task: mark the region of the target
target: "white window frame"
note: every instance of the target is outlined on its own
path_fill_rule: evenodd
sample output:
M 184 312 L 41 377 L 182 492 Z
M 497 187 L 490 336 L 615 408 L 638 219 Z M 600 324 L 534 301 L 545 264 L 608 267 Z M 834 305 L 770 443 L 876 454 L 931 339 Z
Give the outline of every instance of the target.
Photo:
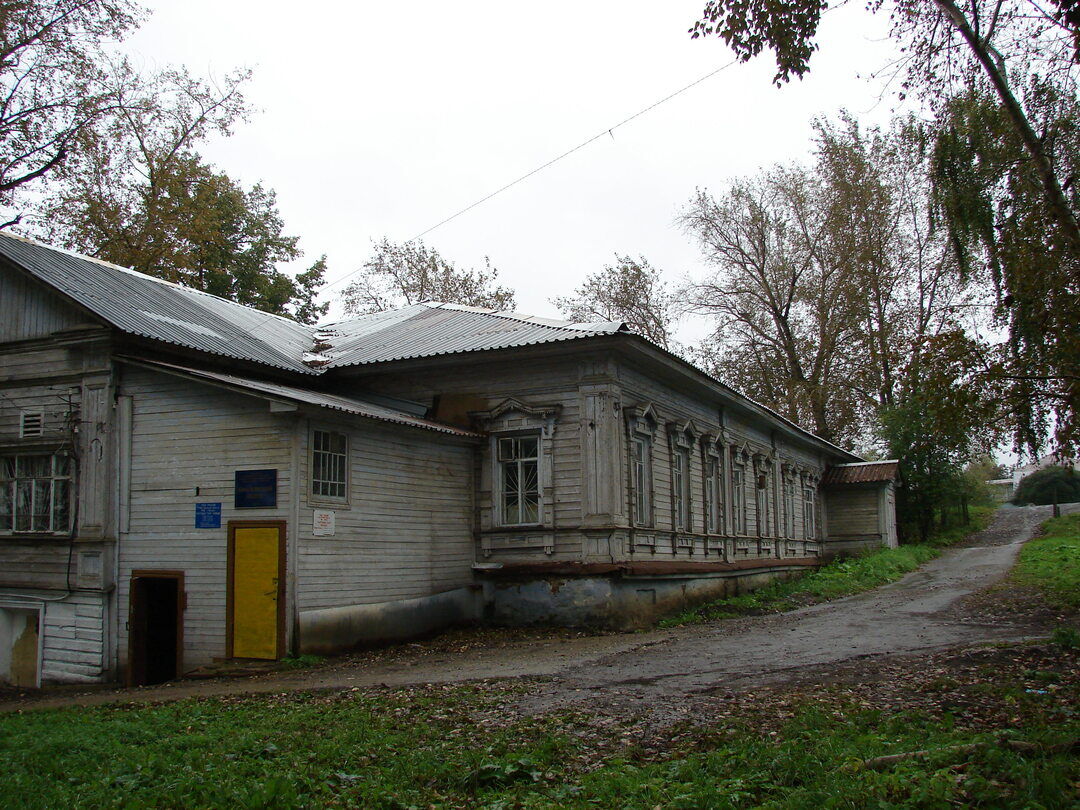
M 350 437 L 348 433 L 330 428 L 313 427 L 310 436 L 309 469 L 308 479 L 309 501 L 337 505 L 349 504 L 350 488 Z M 326 477 L 318 478 L 318 456 L 327 456 L 329 461 L 339 460 L 341 467 L 342 479 Z M 320 434 L 331 437 L 340 437 L 344 442 L 344 452 L 335 451 L 332 444 L 326 450 L 318 448 Z M 341 495 L 318 491 L 323 486 L 341 486 Z
M 541 429 L 508 433 L 500 433 L 493 435 L 494 443 L 494 479 L 496 486 L 496 524 L 501 527 L 531 527 L 542 526 L 545 513 L 543 474 L 544 437 Z M 536 521 L 510 521 L 507 512 L 507 502 L 506 471 L 511 468 L 515 469 L 519 484 L 525 480 L 523 473 L 530 462 L 535 468 Z M 504 442 L 509 442 L 511 447 L 519 446 L 522 439 L 535 441 L 535 454 L 531 456 L 518 456 L 508 459 L 503 459 Z M 520 499 L 525 490 L 519 487 L 518 493 L 520 510 Z
M 0 497 L 7 508 L 9 517 L 0 518 L 0 536 L 29 536 L 38 535 L 71 536 L 73 525 L 75 490 L 74 459 L 68 454 L 48 451 L 30 452 L 23 450 L 0 452 Z M 49 461 L 49 475 L 20 475 L 18 459 L 46 457 Z M 26 528 L 19 528 L 19 494 L 25 484 L 29 484 L 30 508 L 30 525 Z M 43 496 L 48 502 L 47 523 L 45 527 L 35 526 L 33 522 L 37 505 Z

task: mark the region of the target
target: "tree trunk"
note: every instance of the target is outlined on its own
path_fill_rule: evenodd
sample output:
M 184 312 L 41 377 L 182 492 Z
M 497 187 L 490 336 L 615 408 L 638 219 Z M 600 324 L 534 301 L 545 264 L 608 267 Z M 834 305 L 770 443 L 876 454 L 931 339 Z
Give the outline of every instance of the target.
M 1074 255 L 1080 254 L 1080 223 L 1069 205 L 1053 167 L 1046 154 L 1041 140 L 1033 129 L 1024 112 L 1011 90 L 1004 72 L 995 62 L 987 42 L 983 41 L 972 28 L 967 18 L 952 0 L 933 0 L 961 35 L 983 68 L 998 95 L 1007 114 L 1035 166 L 1042 186 L 1044 200 L 1052 217 L 1057 221 Z

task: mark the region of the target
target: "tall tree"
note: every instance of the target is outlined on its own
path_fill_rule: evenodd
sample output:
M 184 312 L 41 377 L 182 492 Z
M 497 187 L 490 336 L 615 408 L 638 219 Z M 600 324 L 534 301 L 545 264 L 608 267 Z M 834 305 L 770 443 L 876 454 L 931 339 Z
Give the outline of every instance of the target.
M 965 298 L 967 287 L 942 235 L 931 230 L 928 212 L 930 186 L 917 132 L 904 121 L 887 132 L 863 132 L 851 118 L 843 115 L 837 123 L 818 123 L 817 159 L 811 168 L 778 167 L 749 180 L 736 181 L 719 199 L 699 191 L 681 221 L 698 241 L 714 273 L 686 293 L 691 307 L 715 319 L 716 331 L 702 356 L 722 376 L 757 399 L 830 440 L 850 445 L 872 441 L 878 412 L 894 402 L 902 365 L 918 341 L 953 327 L 972 302 Z
M 900 459 L 902 482 L 897 509 L 901 532 L 906 538 L 917 534 L 925 542 L 936 522 L 944 524 L 951 509 L 964 502 L 969 490 L 963 467 L 972 458 L 992 452 L 1010 424 L 1008 410 L 992 377 L 972 372 L 982 366 L 992 349 L 958 329 L 945 331 L 919 342 L 901 373 L 895 402 L 881 412 L 881 434 L 890 455 Z
M 1010 145 L 1015 167 L 998 189 L 1016 189 L 1016 180 L 1023 176 L 1025 219 L 1041 221 L 1047 262 L 1039 261 L 1033 253 L 1000 278 L 1015 281 L 1015 289 L 1002 285 L 1015 356 L 1010 359 L 1013 401 L 1028 400 L 1026 424 L 1022 423 L 1017 438 L 1035 451 L 1048 420 L 1040 415 L 1039 388 L 1046 381 L 1056 392 L 1041 399 L 1054 409 L 1058 445 L 1068 453 L 1080 452 L 1080 388 L 1076 364 L 1075 328 L 1057 328 L 1060 323 L 1075 323 L 1080 312 L 1076 293 L 1080 270 L 1080 201 L 1071 158 L 1077 151 L 1048 114 L 1048 98 L 1075 103 L 1080 72 L 1080 27 L 1075 2 L 1060 0 L 1045 4 L 1028 0 L 875 0 L 870 9 L 889 8 L 895 39 L 902 45 L 903 90 L 918 92 L 946 128 L 942 133 L 946 143 L 953 138 L 948 127 L 955 126 L 955 99 L 975 94 L 992 101 L 994 132 Z M 796 0 L 786 3 L 747 3 L 743 0 L 710 0 L 691 31 L 693 36 L 719 35 L 744 61 L 771 47 L 776 53 L 778 84 L 809 70 L 821 13 L 830 6 L 827 0 Z M 974 231 L 989 234 L 985 205 L 954 206 L 946 220 L 959 254 Z M 937 175 L 940 186 L 955 185 L 953 196 L 975 198 L 981 177 L 958 173 Z M 1049 326 L 1045 340 L 1032 340 L 1025 328 L 1042 323 Z
M 554 298 L 550 301 L 568 318 L 580 322 L 600 320 L 624 322 L 634 331 L 667 350 L 673 347 L 672 329 L 676 319 L 674 296 L 665 283 L 660 272 L 651 266 L 645 257 L 616 256 L 616 263 L 588 276 L 571 296 Z
M 997 316 L 1009 329 L 1011 350 L 1001 366 L 989 370 L 1013 381 L 1007 392 L 1014 412 L 1021 416 L 1017 423 L 1016 445 L 1036 450 L 1048 426 L 1046 414 L 1057 412 L 1056 438 L 1060 447 L 1075 452 L 1080 446 L 1080 305 L 1080 263 L 1063 242 L 1054 238 L 1055 226 L 1043 203 L 1038 178 L 1003 110 L 986 91 L 974 88 L 951 99 L 934 123 L 933 175 L 938 209 L 949 230 L 958 260 L 970 273 L 988 267 L 997 293 Z M 1080 101 L 1033 76 L 1029 97 L 1039 97 L 1034 108 L 1048 156 L 1064 177 L 1080 177 Z M 1080 189 L 1069 188 L 1071 203 L 1080 210 Z
M 299 259 L 298 237 L 286 235 L 274 192 L 258 184 L 247 189 L 203 161 L 196 149 L 210 133 L 226 134 L 247 112 L 241 88 L 248 75 L 242 71 L 228 76 L 218 85 L 212 87 L 180 70 L 168 70 L 146 78 L 125 69 L 114 76 L 115 111 L 95 127 L 79 134 L 77 151 L 57 173 L 57 181 L 48 197 L 40 228 L 46 239 L 133 269 L 275 313 L 317 319 L 327 307 L 314 304 L 315 291 L 326 269 L 323 259 L 296 281 L 276 266 Z
M 69 158 L 77 137 L 115 107 L 109 82 L 110 62 L 103 46 L 121 39 L 137 25 L 143 13 L 139 6 L 127 0 L 1 0 L 0 5 L 0 203 L 11 212 L 1 228 L 18 222 L 16 192 L 34 181 L 51 176 Z
M 841 382 L 851 376 L 843 349 L 853 329 L 853 281 L 822 247 L 823 226 L 819 189 L 809 172 L 796 168 L 776 168 L 759 177 L 734 183 L 719 199 L 700 189 L 681 218 L 682 225 L 699 241 L 705 260 L 715 268 L 712 276 L 688 290 L 687 300 L 692 309 L 715 318 L 714 349 L 718 374 L 829 441 L 851 441 L 857 428 L 851 393 Z
M 435 301 L 502 310 L 510 310 L 515 306 L 513 290 L 495 284 L 499 273 L 486 258 L 483 269 L 459 268 L 422 242 L 393 243 L 386 238 L 374 245 L 373 255 L 362 266 L 359 278 L 343 290 L 345 312 L 352 315 L 368 314 L 426 301 Z

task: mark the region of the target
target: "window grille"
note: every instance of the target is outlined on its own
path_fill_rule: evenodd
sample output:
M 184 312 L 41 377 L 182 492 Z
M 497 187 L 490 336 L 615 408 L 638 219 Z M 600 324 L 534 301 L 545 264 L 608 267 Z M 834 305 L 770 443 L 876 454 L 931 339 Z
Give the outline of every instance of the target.
M 315 430 L 313 436 L 311 490 L 313 496 L 323 498 L 338 500 L 345 500 L 347 492 L 347 477 L 348 443 L 347 436 L 343 433 Z
M 0 533 L 30 533 L 67 534 L 71 528 L 72 469 L 70 456 L 61 454 L 13 454 L 0 456 Z
M 539 436 L 523 436 L 519 437 L 502 437 L 497 440 L 497 452 L 501 483 L 501 524 L 506 525 L 522 525 L 537 524 L 541 522 L 539 479 Z

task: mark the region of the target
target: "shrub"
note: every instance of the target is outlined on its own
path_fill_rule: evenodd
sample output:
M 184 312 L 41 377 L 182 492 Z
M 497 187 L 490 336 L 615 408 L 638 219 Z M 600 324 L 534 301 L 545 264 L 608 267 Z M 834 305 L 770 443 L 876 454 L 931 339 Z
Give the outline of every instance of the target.
M 1055 502 L 1055 495 L 1057 503 L 1070 503 L 1080 501 L 1080 476 L 1070 467 L 1053 466 L 1035 472 L 1021 480 L 1013 497 L 1013 503 L 1019 505 L 1026 504 L 1047 505 Z

